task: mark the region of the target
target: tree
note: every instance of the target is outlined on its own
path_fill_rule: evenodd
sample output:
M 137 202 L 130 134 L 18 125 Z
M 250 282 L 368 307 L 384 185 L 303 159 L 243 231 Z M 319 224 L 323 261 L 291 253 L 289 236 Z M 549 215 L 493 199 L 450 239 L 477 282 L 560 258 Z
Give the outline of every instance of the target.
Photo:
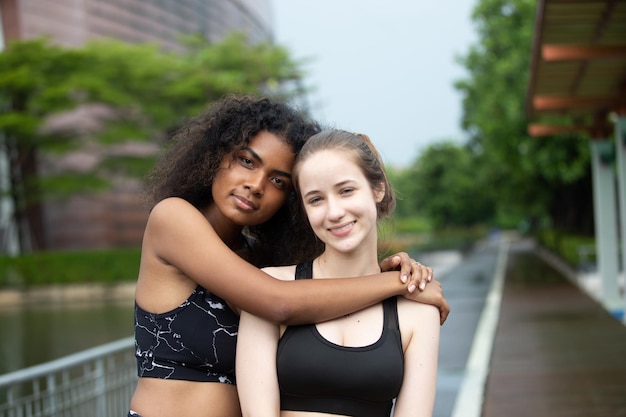
M 412 206 L 413 212 L 421 213 L 430 219 L 434 228 L 442 229 L 453 227 L 467 227 L 479 224 L 487 224 L 492 220 L 494 215 L 492 197 L 489 187 L 485 187 L 483 181 L 480 177 L 483 170 L 476 163 L 476 159 L 469 148 L 448 142 L 441 142 L 429 146 L 419 157 L 405 175 L 411 181 L 405 181 L 407 188 L 406 193 L 411 197 L 407 199 Z
M 270 95 L 286 100 L 297 99 L 304 92 L 283 87 L 303 76 L 298 64 L 291 60 L 284 48 L 268 44 L 249 45 L 241 34 L 234 34 L 220 42 L 210 43 L 198 37 L 190 37 L 185 40 L 186 50 L 182 53 L 163 52 L 155 45 L 138 45 L 109 40 L 94 41 L 76 49 L 61 48 L 44 39 L 12 42 L 0 56 L 0 152 L 8 158 L 9 190 L 3 190 L 3 197 L 11 199 L 23 251 L 44 249 L 41 203 L 47 199 L 67 197 L 75 194 L 101 190 L 109 186 L 111 174 L 120 175 L 143 176 L 152 164 L 154 154 L 119 152 L 120 146 L 129 142 L 157 144 L 185 118 L 196 113 L 211 101 L 232 92 Z M 98 149 L 99 158 L 95 166 L 87 171 L 57 169 L 44 161 L 52 155 L 60 156 L 87 146 Z
M 473 13 L 473 19 L 478 30 L 479 40 L 460 61 L 468 69 L 469 77 L 456 83 L 456 88 L 463 94 L 463 127 L 470 135 L 469 147 L 484 161 L 484 186 L 490 188 L 497 196 L 496 204 L 499 221 L 510 226 L 528 216 L 532 222 L 545 221 L 560 229 L 588 233 L 592 225 L 590 221 L 591 199 L 587 193 L 590 189 L 589 146 L 585 139 L 572 135 L 544 138 L 530 138 L 527 133 L 528 120 L 524 111 L 528 81 L 536 2 L 529 0 L 480 0 Z

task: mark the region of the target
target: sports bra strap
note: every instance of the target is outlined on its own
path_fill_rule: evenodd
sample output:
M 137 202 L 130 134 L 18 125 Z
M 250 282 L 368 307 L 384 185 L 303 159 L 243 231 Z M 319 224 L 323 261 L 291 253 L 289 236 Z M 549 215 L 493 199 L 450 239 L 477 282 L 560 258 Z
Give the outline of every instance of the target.
M 313 265 L 313 261 L 309 261 L 301 263 L 300 263 L 296 266 L 295 279 L 305 279 L 312 278 Z
M 383 301 L 384 314 L 385 320 L 385 327 L 394 331 L 394 333 L 394 337 L 399 341 L 401 347 L 401 339 L 399 333 L 394 330 L 399 329 L 399 320 L 398 318 L 396 297 L 391 297 Z M 313 260 L 297 264 L 295 274 L 295 279 L 308 279 L 312 278 L 312 272 Z

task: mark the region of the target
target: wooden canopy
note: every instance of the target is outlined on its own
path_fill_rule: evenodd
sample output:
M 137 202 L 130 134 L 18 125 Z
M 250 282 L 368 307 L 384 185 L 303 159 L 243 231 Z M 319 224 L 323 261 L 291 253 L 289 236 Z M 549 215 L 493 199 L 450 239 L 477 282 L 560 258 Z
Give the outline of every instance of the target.
M 535 35 L 531 60 L 529 89 L 527 94 L 526 111 L 530 121 L 529 134 L 534 136 L 549 135 L 567 132 L 585 132 L 593 138 L 607 137 L 613 129 L 608 115 L 612 112 L 626 115 L 626 0 L 538 0 L 537 7 Z

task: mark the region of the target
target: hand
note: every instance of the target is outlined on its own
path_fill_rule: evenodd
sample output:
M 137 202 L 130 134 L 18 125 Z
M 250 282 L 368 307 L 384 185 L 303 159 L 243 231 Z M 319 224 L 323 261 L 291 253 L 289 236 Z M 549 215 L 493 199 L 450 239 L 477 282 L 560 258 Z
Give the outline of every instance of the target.
M 432 268 L 425 266 L 409 257 L 409 255 L 405 252 L 400 252 L 382 260 L 380 264 L 382 272 L 396 270 L 401 270 L 401 279 L 403 283 L 408 283 L 408 289 L 410 293 L 414 292 L 416 288 L 418 288 L 423 291 L 428 283 L 432 280 L 433 274 Z
M 444 297 L 442 288 L 440 282 L 435 279 L 432 279 L 428 286 L 422 291 L 405 294 L 404 297 L 410 300 L 427 304 L 432 305 L 438 308 L 440 312 L 440 324 L 443 325 L 447 318 L 450 312 L 450 307 L 447 301 Z

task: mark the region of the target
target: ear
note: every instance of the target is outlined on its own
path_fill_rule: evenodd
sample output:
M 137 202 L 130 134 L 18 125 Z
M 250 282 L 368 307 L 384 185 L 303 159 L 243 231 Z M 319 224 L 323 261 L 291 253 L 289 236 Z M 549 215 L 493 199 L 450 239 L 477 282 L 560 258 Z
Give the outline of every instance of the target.
M 377 187 L 373 190 L 376 203 L 380 203 L 384 199 L 386 188 L 384 183 L 380 182 Z

